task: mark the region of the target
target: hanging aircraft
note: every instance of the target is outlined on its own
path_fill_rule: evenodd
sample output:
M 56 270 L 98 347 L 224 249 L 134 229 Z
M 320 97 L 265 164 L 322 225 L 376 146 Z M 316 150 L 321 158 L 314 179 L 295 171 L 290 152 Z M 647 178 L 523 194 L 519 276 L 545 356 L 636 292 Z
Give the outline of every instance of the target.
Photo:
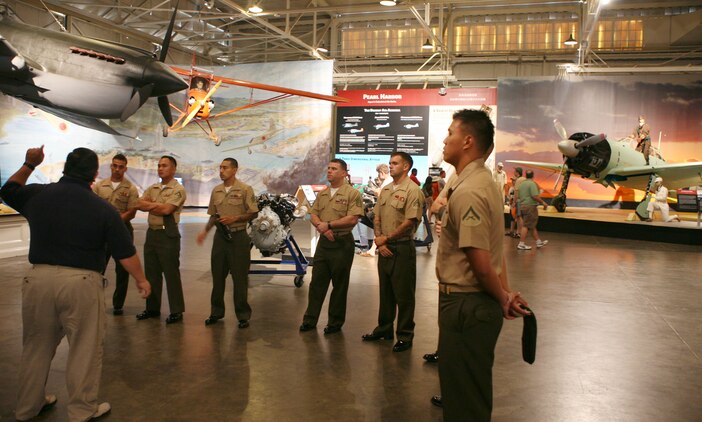
M 166 31 L 159 58 L 153 53 L 135 47 L 32 26 L 20 22 L 10 14 L 9 7 L 0 4 L 0 92 L 19 99 L 49 113 L 75 124 L 114 135 L 122 135 L 100 119 L 119 119 L 123 122 L 132 115 L 151 97 L 158 97 L 158 104 L 165 120 L 170 125 L 172 121 L 167 95 L 186 89 L 187 85 L 178 74 L 164 64 L 172 35 L 177 5 Z
M 644 156 L 631 146 L 632 138 L 623 138 L 616 141 L 609 141 L 605 134 L 596 135 L 586 132 L 573 133 L 569 138 L 565 129 L 558 120 L 554 120 L 555 128 L 561 138 L 558 147 L 564 158 L 563 164 L 512 160 L 506 160 L 506 162 L 540 169 L 559 174 L 555 189 L 562 174 L 563 180 L 559 192 L 550 203 L 560 212 L 566 212 L 566 192 L 570 176 L 574 174 L 593 181 L 606 187 L 616 188 L 617 185 L 649 192 L 656 177 L 662 177 L 671 194 L 678 188 L 693 186 L 702 183 L 702 162 L 695 162 L 668 164 L 656 150 L 649 158 L 650 165 L 646 165 Z M 649 218 L 646 207 L 650 198 L 647 194 L 644 199 L 637 207 L 636 214 L 643 219 Z
M 179 131 L 185 128 L 189 123 L 193 122 L 199 126 L 218 147 L 221 143 L 221 138 L 210 124 L 210 120 L 246 109 L 266 104 L 293 96 L 297 96 L 335 102 L 348 102 L 349 100 L 345 98 L 276 86 L 217 76 L 213 72 L 195 67 L 194 62 L 190 70 L 172 67 L 174 71 L 188 79 L 188 89 L 184 104 L 181 108 L 171 103 L 171 107 L 181 113 L 174 124 L 163 128 L 163 136 L 166 137 L 170 133 Z M 252 100 L 247 104 L 231 109 L 212 114 L 215 103 L 212 97 L 216 90 L 223 84 L 246 87 L 252 90 L 256 89 L 278 93 L 278 95 L 265 99 L 257 101 Z M 206 129 L 201 122 L 207 124 Z
M 282 132 L 282 127 L 276 127 L 275 122 L 271 119 L 268 131 L 265 133 L 256 137 L 251 138 L 251 140 L 246 144 L 231 148 L 223 151 L 232 151 L 246 148 L 248 150 L 248 154 L 252 154 L 252 147 L 259 145 L 263 145 L 263 149 L 267 149 L 266 142 L 271 140 L 275 136 Z

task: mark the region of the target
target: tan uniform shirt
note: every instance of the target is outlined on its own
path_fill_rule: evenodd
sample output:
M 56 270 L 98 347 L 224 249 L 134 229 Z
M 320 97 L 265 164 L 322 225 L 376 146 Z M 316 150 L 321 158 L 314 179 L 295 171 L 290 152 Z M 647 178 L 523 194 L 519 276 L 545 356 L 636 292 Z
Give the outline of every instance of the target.
M 318 194 L 312 207 L 311 214 L 317 215 L 322 221 L 327 222 L 351 215 L 359 216 L 363 215 L 362 199 L 359 191 L 355 190 L 349 183 L 344 183 L 338 189 L 332 198 L 331 191 L 329 187 Z M 342 235 L 349 234 L 353 228 L 336 229 L 332 226 L 332 230 L 335 235 Z
M 153 184 L 143 193 L 142 198 L 150 200 L 153 202 L 176 205 L 176 209 L 173 214 L 176 225 L 180 220 L 180 216 L 186 197 L 186 192 L 183 186 L 177 180 L 173 179 L 166 186 L 159 183 Z M 155 215 L 150 212 L 148 216 L 148 224 L 151 226 L 164 226 L 163 217 Z
M 459 287 L 463 291 L 483 291 L 471 268 L 465 252 L 462 248 L 472 247 L 489 251 L 491 255 L 491 264 L 497 274 L 501 274 L 503 258 L 504 212 L 502 205 L 502 198 L 492 178 L 490 171 L 484 167 L 483 159 L 477 159 L 464 168 L 460 175 L 450 180 L 446 187 L 448 191 L 448 205 L 442 221 L 442 228 L 436 262 L 436 274 L 440 283 Z
M 252 187 L 236 179 L 227 193 L 223 183 L 215 187 L 212 192 L 207 213 L 210 215 L 218 214 L 222 217 L 229 216 L 237 216 L 245 214 L 258 212 L 259 210 L 256 198 Z M 230 229 L 239 230 L 246 227 L 247 221 L 239 221 L 229 225 Z
M 106 200 L 117 209 L 120 214 L 125 212 L 131 209 L 136 208 L 139 197 L 137 189 L 131 182 L 124 178 L 117 187 L 113 190 L 111 178 L 106 178 L 94 184 L 93 191 L 100 197 Z
M 387 236 L 394 232 L 405 220 L 411 219 L 415 219 L 415 223 L 411 230 L 399 237 L 391 240 L 408 240 L 412 238 L 423 213 L 423 207 L 425 200 L 420 188 L 407 177 L 403 182 L 396 186 L 393 182 L 382 189 L 378 200 L 374 210 L 375 215 L 380 217 L 380 227 L 376 227 L 376 235 L 382 235 Z

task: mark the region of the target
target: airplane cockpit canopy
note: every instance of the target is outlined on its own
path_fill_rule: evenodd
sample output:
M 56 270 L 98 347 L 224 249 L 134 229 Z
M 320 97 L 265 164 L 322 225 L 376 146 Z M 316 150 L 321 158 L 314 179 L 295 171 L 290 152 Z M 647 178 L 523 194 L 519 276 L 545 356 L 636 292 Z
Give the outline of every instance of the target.
M 196 76 L 191 79 L 190 85 L 190 89 L 198 89 L 206 91 L 209 89 L 209 80 L 205 78 L 197 76 Z

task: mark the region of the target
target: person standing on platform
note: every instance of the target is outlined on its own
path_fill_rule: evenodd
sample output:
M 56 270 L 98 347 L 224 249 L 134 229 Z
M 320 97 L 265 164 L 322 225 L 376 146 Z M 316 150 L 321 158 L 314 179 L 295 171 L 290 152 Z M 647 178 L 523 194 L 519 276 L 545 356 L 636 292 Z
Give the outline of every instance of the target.
M 362 336 L 363 341 L 376 341 L 382 338 L 393 339 L 393 327 L 396 315 L 398 320 L 396 330 L 398 340 L 393 347 L 393 352 L 401 352 L 411 348 L 414 335 L 414 320 L 416 277 L 416 250 L 414 244 L 414 233 L 422 216 L 424 198 L 418 186 L 409 179 L 408 173 L 413 163 L 411 156 L 404 152 L 396 152 L 391 155 L 390 163 L 390 175 L 393 179 L 393 183 L 383 188 L 375 208 L 374 230 L 375 234 L 375 243 L 380 256 L 377 263 L 378 268 L 380 291 L 380 301 L 377 327 L 372 332 Z
M 331 280 L 332 288 L 328 309 L 328 321 L 323 334 L 332 334 L 340 331 L 345 321 L 347 298 L 350 274 L 354 256 L 354 239 L 351 231 L 363 213 L 363 206 L 360 194 L 348 181 L 348 173 L 346 161 L 339 159 L 332 159 L 327 166 L 327 178 L 330 184 L 327 188 L 319 193 L 312 207 L 310 221 L 320 235 L 314 256 L 314 262 L 308 296 L 308 305 L 298 331 L 305 332 L 315 329 Z
M 548 207 L 547 203 L 541 198 L 539 188 L 533 179 L 533 171 L 527 169 L 526 176 L 526 180 L 518 185 L 517 194 L 519 202 L 519 209 L 521 213 L 520 243 L 516 246 L 518 250 L 531 250 L 531 246 L 526 245 L 525 241 L 529 230 L 535 240 L 537 249 L 547 245 L 548 240 L 541 240 L 537 229 L 538 217 L 539 217 L 537 205 L 542 204 L 545 211 Z
M 24 164 L 8 180 L 0 191 L 2 198 L 28 220 L 31 236 L 28 260 L 33 266 L 26 272 L 22 285 L 23 350 L 19 370 L 18 399 L 15 414 L 16 420 L 29 420 L 54 406 L 58 400 L 54 394 L 46 394 L 46 385 L 54 355 L 64 335 L 68 338 L 68 356 L 65 374 L 68 393 L 68 417 L 70 421 L 83 421 L 102 416 L 112 410 L 109 402 L 97 403 L 102 369 L 103 343 L 105 332 L 103 277 L 106 247 L 112 251 L 112 255 L 134 277 L 140 294 L 146 299 L 152 289 L 145 277 L 129 233 L 116 210 L 92 192 L 90 186 L 98 172 L 98 156 L 88 148 L 77 148 L 67 155 L 62 177 L 58 183 L 25 185 L 33 170 L 44 161 L 43 147 L 27 149 Z
M 481 422 L 490 420 L 492 408 L 492 369 L 494 361 L 494 351 L 504 318 L 511 319 L 517 314 L 522 315 L 529 313 L 520 306 L 528 306 L 518 293 L 510 292 L 503 250 L 504 219 L 503 197 L 497 190 L 491 174 L 484 164 L 484 154 L 493 145 L 494 127 L 486 113 L 476 110 L 462 110 L 455 113 L 444 142 L 444 160 L 456 167 L 456 175 L 446 186 L 446 210 L 443 218 L 436 262 L 436 274 L 439 281 L 439 369 L 444 421 L 449 422 L 467 420 Z
M 160 316 L 163 276 L 165 276 L 170 312 L 166 320 L 167 324 L 182 321 L 182 314 L 185 309 L 179 266 L 180 246 L 180 235 L 178 227 L 180 216 L 186 197 L 186 190 L 174 177 L 178 166 L 174 157 L 165 155 L 158 161 L 158 172 L 161 182 L 153 184 L 143 193 L 137 207 L 141 211 L 148 212 L 148 227 L 144 249 L 145 272 L 154 292 L 146 301 L 146 309 L 137 316 L 138 321 Z
M 127 158 L 122 154 L 116 154 L 113 158 L 110 166 L 111 174 L 111 178 L 106 178 L 98 182 L 93 186 L 93 190 L 96 194 L 110 203 L 118 212 L 133 241 L 133 229 L 131 222 L 136 213 L 136 208 L 139 197 L 136 187 L 128 180 L 124 178 L 127 168 Z M 119 260 L 115 260 L 115 269 L 116 277 L 115 290 L 113 296 L 113 315 L 123 315 L 123 306 L 125 301 L 128 288 L 129 274 L 120 263 Z M 109 261 L 111 251 L 107 250 L 107 260 Z
M 251 308 L 248 302 L 248 276 L 251 258 L 251 240 L 246 230 L 247 223 L 257 215 L 259 209 L 252 187 L 236 179 L 238 163 L 234 158 L 225 158 L 219 166 L 220 179 L 224 182 L 215 187 L 211 194 L 208 210 L 210 217 L 205 227 L 197 236 L 197 244 L 202 245 L 209 231 L 213 226 L 217 226 L 211 253 L 211 269 L 213 280 L 213 286 L 211 296 L 211 314 L 205 321 L 205 326 L 214 324 L 225 315 L 224 293 L 228 274 L 232 275 L 234 286 L 233 294 L 235 311 L 239 328 L 248 328 L 251 315 Z
M 649 165 L 649 159 L 651 143 L 650 132 L 650 127 L 645 120 L 645 116 L 641 115 L 639 117 L 639 123 L 637 127 L 635 127 L 631 135 L 637 142 L 636 151 L 642 152 L 644 156 L 647 165 Z
M 498 162 L 496 169 L 493 174 L 493 179 L 498 187 L 499 191 L 503 194 L 503 202 L 505 202 L 504 197 L 505 199 L 505 187 L 507 180 L 507 173 L 503 170 L 504 166 L 502 162 Z

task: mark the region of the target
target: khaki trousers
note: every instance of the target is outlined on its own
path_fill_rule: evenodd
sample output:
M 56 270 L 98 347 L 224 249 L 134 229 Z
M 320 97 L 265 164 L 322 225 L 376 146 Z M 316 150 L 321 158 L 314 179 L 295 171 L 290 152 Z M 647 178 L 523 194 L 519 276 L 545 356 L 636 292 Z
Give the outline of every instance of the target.
M 92 417 L 98 406 L 98 392 L 101 376 L 103 349 L 103 340 L 105 333 L 105 307 L 101 274 L 90 270 L 48 265 L 35 265 L 27 273 L 23 280 L 22 291 L 23 349 L 20 367 L 18 401 L 15 414 L 17 419 L 23 420 L 35 417 L 45 403 L 45 387 L 55 350 L 64 336 L 68 337 L 69 349 L 66 371 L 66 381 L 69 401 L 67 407 L 70 421 L 84 421 Z

